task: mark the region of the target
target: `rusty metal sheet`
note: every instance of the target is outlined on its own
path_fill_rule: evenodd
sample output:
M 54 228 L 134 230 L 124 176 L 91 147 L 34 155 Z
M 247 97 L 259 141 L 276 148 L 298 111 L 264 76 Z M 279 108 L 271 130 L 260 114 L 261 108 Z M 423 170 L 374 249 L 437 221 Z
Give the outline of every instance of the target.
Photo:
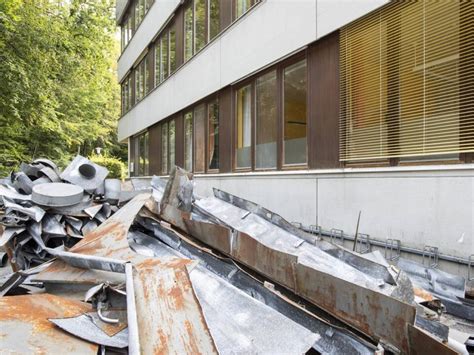
M 412 325 L 408 325 L 407 331 L 409 336 L 410 346 L 409 353 L 412 355 L 437 354 L 438 355 L 454 355 L 459 353 L 450 348 L 446 345 L 432 337 L 424 331 Z
M 8 353 L 65 354 L 97 354 L 98 346 L 65 333 L 48 320 L 49 318 L 72 317 L 91 311 L 91 306 L 84 303 L 63 298 L 48 294 L 37 294 L 22 296 L 9 296 L 0 298 L 0 325 L 1 353 Z
M 133 275 L 140 347 L 140 352 L 146 354 L 168 353 L 173 354 L 217 354 L 216 349 L 204 318 L 198 301 L 193 290 L 186 267 L 192 261 L 184 259 L 178 259 L 164 263 L 156 259 L 150 259 L 135 265 Z
M 297 293 L 308 300 L 316 304 L 330 313 L 344 320 L 367 335 L 390 342 L 391 344 L 404 351 L 408 351 L 408 342 L 406 331 L 406 324 L 414 324 L 416 310 L 414 306 L 400 301 L 394 298 L 354 284 L 302 264 L 296 264 Z
M 130 249 L 127 238 L 128 231 L 136 216 L 145 203 L 150 197 L 150 193 L 145 193 L 137 196 L 97 228 L 88 234 L 69 251 L 75 253 L 94 256 L 117 259 L 124 261 L 131 261 L 138 256 Z M 107 281 L 111 283 L 121 283 L 125 282 L 125 278 L 124 274 L 105 271 L 84 269 L 74 267 L 61 260 L 55 260 L 49 268 L 35 276 L 35 280 L 50 283 L 80 283 L 95 284 Z
M 297 263 L 298 257 L 294 255 L 276 250 L 267 246 L 253 238 L 246 233 L 238 232 L 235 238 L 235 244 L 232 251 L 232 256 L 248 266 L 262 273 L 271 279 L 295 291 L 295 272 L 294 267 Z
M 184 220 L 188 233 L 196 237 L 201 241 L 210 246 L 215 248 L 220 251 L 227 254 L 231 254 L 231 248 L 232 232 L 229 227 L 204 222 L 200 221 L 190 220 Z

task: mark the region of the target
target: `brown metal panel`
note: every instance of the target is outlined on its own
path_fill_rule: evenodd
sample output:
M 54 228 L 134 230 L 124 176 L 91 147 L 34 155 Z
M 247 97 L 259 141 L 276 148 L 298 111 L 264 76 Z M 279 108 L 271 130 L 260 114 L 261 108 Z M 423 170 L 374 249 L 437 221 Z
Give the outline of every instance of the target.
M 220 91 L 219 96 L 219 171 L 223 173 L 232 172 L 232 164 L 233 130 L 234 124 L 233 126 L 232 92 L 232 88 L 229 86 Z
M 182 6 L 176 11 L 175 16 L 176 39 L 176 68 L 180 67 L 183 63 L 184 59 L 184 7 Z
M 308 53 L 308 93 L 309 97 L 308 148 L 308 162 L 310 168 L 333 168 L 341 166 L 339 159 L 339 112 L 340 108 L 339 87 L 339 33 L 337 32 L 322 39 L 310 46 Z
M 222 31 L 229 26 L 232 22 L 232 1 L 226 0 L 220 0 L 220 27 L 221 31 Z
M 184 167 L 184 118 L 182 113 L 174 114 L 175 124 L 175 164 L 180 167 Z
M 154 124 L 156 125 L 150 127 L 148 131 L 149 133 L 149 166 L 150 172 L 149 170 L 150 175 L 160 175 L 161 159 L 161 126 L 158 124 Z
M 415 326 L 409 324 L 407 329 L 410 342 L 410 354 L 413 355 L 431 354 L 448 355 L 454 355 L 458 353 L 441 342 L 437 340 L 427 333 L 420 329 Z

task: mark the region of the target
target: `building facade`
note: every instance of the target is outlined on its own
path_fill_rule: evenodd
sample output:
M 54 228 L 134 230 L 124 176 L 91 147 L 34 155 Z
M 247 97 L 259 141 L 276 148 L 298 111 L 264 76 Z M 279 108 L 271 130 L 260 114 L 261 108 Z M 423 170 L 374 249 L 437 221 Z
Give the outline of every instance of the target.
M 470 255 L 474 254 L 474 72 L 474 2 L 457 0 L 435 1 L 334 0 L 130 0 L 117 3 L 117 20 L 121 28 L 122 52 L 118 62 L 118 74 L 122 89 L 122 115 L 119 121 L 118 136 L 129 145 L 129 171 L 131 176 L 167 175 L 174 164 L 192 171 L 198 181 L 198 194 L 207 195 L 216 187 L 266 206 L 289 220 L 354 234 L 359 211 L 361 215 L 359 230 L 381 245 L 388 239 L 399 240 L 404 250 L 420 256 L 424 249 L 438 250 L 441 264 L 451 272 L 466 273 Z

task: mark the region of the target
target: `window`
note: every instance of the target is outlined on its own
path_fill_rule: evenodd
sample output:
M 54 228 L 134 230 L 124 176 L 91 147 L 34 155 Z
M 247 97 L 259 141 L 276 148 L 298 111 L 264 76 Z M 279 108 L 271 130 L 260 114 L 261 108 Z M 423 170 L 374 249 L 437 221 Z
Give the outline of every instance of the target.
M 125 114 L 132 106 L 132 78 L 130 74 L 123 82 L 122 85 L 122 114 Z
M 176 32 L 174 27 L 170 29 L 169 34 L 169 68 L 170 76 L 176 69 Z
M 303 164 L 307 163 L 307 98 L 306 59 L 284 69 L 283 78 L 283 89 L 284 141 L 284 165 Z
M 472 8 L 459 1 L 399 3 L 387 6 L 341 29 L 340 51 L 341 55 L 341 74 L 340 161 L 381 160 L 391 158 L 412 159 L 416 157 L 426 159 L 474 151 L 474 135 L 471 127 L 465 123 L 473 118 L 470 108 L 474 103 L 474 96 L 467 89 L 465 75 L 470 69 L 470 33 L 468 29 L 472 24 Z
M 128 44 L 131 39 L 133 34 L 132 21 L 132 16 L 129 14 L 127 14 L 121 28 L 121 46 L 122 52 Z
M 184 142 L 185 146 L 184 153 L 185 157 L 184 158 L 184 166 L 185 170 L 189 171 L 193 171 L 193 111 L 188 111 L 184 116 Z
M 145 13 L 145 6 L 146 0 L 137 0 L 135 6 L 135 28 L 136 30 L 141 23 L 144 17 Z
M 168 125 L 169 135 L 169 166 L 170 170 L 174 165 L 175 167 L 175 121 L 171 120 Z
M 208 104 L 208 170 L 215 170 L 219 169 L 219 105 L 217 100 L 216 100 Z
M 276 71 L 272 71 L 260 77 L 256 81 L 256 164 L 256 169 L 276 168 L 277 160 L 277 133 L 278 129 L 277 122 L 277 85 L 276 87 L 277 78 Z
M 236 159 L 236 168 L 251 168 L 251 84 L 238 90 L 236 96 L 236 106 L 237 136 Z
M 168 61 L 169 52 L 168 51 L 168 33 L 166 33 L 161 37 L 160 41 L 161 45 L 160 44 L 161 50 L 160 62 L 161 64 L 161 75 L 160 82 L 164 80 L 168 77 L 169 72 Z
M 233 19 L 235 20 L 237 19 L 247 12 L 258 0 L 234 0 Z
M 220 0 L 209 0 L 209 40 L 211 40 L 215 38 L 220 32 Z
M 193 49 L 194 48 L 193 43 L 194 32 L 193 17 L 193 8 L 194 7 L 190 6 L 185 10 L 184 17 L 184 24 L 185 28 L 184 32 L 185 34 L 184 38 L 185 42 L 184 47 L 185 51 L 184 52 L 184 61 L 188 61 L 192 56 L 194 54 Z
M 206 107 L 203 103 L 194 109 L 194 172 L 199 173 L 205 172 L 205 148 L 206 116 Z
M 194 0 L 194 30 L 195 38 L 194 42 L 195 44 L 194 53 L 198 52 L 204 47 L 207 42 L 206 25 L 206 0 Z
M 162 41 L 158 40 L 155 45 L 155 86 L 159 85 L 161 82 L 161 42 Z
M 135 103 L 139 102 L 146 94 L 148 90 L 149 72 L 147 64 L 147 57 L 145 57 L 135 69 Z
M 149 151 L 149 145 L 148 132 L 146 132 L 139 136 L 138 139 L 138 175 L 140 176 L 144 176 L 149 175 L 149 157 L 148 159 Z
M 161 171 L 163 175 L 167 175 L 169 170 L 168 169 L 169 165 L 168 164 L 168 126 L 167 122 L 166 122 L 162 124 L 161 129 Z

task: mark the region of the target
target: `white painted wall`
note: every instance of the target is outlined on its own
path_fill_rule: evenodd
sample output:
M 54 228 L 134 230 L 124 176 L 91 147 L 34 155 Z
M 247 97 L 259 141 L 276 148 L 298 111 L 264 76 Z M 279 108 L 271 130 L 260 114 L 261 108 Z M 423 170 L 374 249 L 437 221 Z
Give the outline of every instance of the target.
M 352 169 L 337 169 L 325 171 L 311 171 L 296 173 L 279 172 L 258 174 L 254 173 L 220 176 L 197 176 L 196 192 L 201 195 L 209 195 L 213 187 L 235 194 L 260 204 L 280 214 L 289 221 L 297 221 L 306 225 L 317 224 L 326 229 L 337 228 L 354 235 L 358 213 L 362 211 L 359 231 L 383 241 L 387 238 L 401 239 L 403 245 L 422 249 L 425 244 L 439 247 L 442 253 L 465 258 L 474 253 L 474 164 L 458 166 L 443 166 L 404 168 Z
M 220 36 L 206 47 L 120 119 L 118 130 L 119 141 L 132 135 L 234 82 L 300 49 L 324 35 L 384 4 L 388 0 L 357 0 L 352 2 L 327 0 L 263 0 L 254 9 L 231 26 Z M 165 22 L 164 16 L 178 1 L 156 0 L 133 39 L 119 61 L 119 78 L 123 77 L 160 27 Z

